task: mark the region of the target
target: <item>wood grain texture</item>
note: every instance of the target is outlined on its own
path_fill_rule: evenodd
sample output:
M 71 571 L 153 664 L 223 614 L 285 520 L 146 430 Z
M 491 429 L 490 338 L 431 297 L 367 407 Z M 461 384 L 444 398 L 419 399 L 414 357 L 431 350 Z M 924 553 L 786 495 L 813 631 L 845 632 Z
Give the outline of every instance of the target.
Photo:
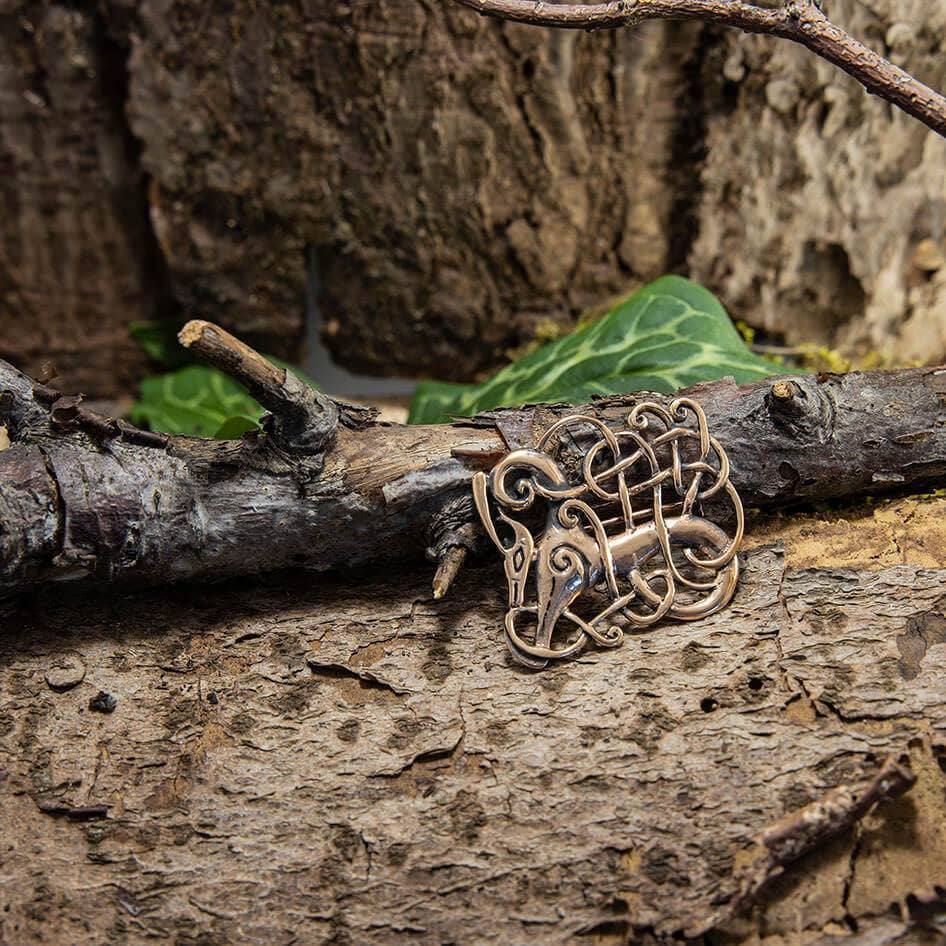
M 911 567 L 786 571 L 780 547 L 767 545 L 748 554 L 745 578 L 732 608 L 694 626 L 669 625 L 629 638 L 621 651 L 589 654 L 552 672 L 532 674 L 512 665 L 501 643 L 502 597 L 499 565 L 466 570 L 448 599 L 432 601 L 426 572 L 395 571 L 314 581 L 301 574 L 256 583 L 89 597 L 75 591 L 29 598 L 4 612 L 0 651 L 0 785 L 4 888 L 0 932 L 6 942 L 355 943 L 654 943 L 718 920 L 706 943 L 748 943 L 765 934 L 787 944 L 833 943 L 856 922 L 855 944 L 935 941 L 913 927 L 946 876 L 942 754 L 946 701 L 939 665 L 946 571 Z M 741 866 L 753 858 L 762 831 L 837 786 L 860 784 L 891 754 L 910 756 L 917 786 L 795 864 L 736 917 L 726 917 Z M 90 712 L 88 702 L 101 689 L 119 699 L 111 715 Z M 81 682 L 64 691 L 52 690 L 45 679 L 53 667 Z M 891 902 L 903 904 L 903 919 L 885 919 Z
M 678 64 L 691 56 L 697 31 L 662 27 L 614 36 L 567 36 L 486 21 L 450 4 L 389 0 L 340 4 L 206 4 L 200 0 L 142 1 L 115 21 L 134 38 L 128 116 L 143 147 L 142 161 L 154 183 L 149 195 L 155 227 L 186 312 L 249 333 L 275 329 L 301 309 L 308 267 L 318 288 L 327 344 L 344 364 L 376 374 L 417 374 L 462 379 L 502 361 L 507 350 L 531 339 L 540 326 L 571 324 L 581 310 L 667 269 L 673 195 L 665 184 L 680 114 Z
M 163 277 L 152 248 L 143 178 L 123 111 L 124 53 L 114 45 L 93 5 L 44 2 L 8 2 L 0 5 L 0 302 L 0 357 L 13 357 L 36 374 L 47 359 L 55 365 L 66 386 L 109 396 L 127 392 L 147 361 L 127 333 L 129 321 L 154 317 L 162 305 Z

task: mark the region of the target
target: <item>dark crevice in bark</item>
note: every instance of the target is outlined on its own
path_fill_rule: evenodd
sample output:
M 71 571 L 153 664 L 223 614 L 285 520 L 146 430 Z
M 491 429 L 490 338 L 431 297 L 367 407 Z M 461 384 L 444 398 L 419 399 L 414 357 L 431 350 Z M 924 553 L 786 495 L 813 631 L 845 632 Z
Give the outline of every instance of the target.
M 56 527 L 55 555 L 61 554 L 64 545 L 66 532 L 66 519 L 67 511 L 59 481 L 56 474 L 55 465 L 51 461 L 47 451 L 40 448 L 40 453 L 48 476 L 52 484 L 55 498 L 57 529 Z
M 330 679 L 352 679 L 357 681 L 362 689 L 369 689 L 382 690 L 398 696 L 405 695 L 408 691 L 379 678 L 369 671 L 351 667 L 338 663 L 320 663 L 311 659 L 308 661 L 310 669 L 314 675 Z
M 130 47 L 115 35 L 102 8 L 96 5 L 89 11 L 98 47 L 102 95 L 111 112 L 112 121 L 122 140 L 129 171 L 130 186 L 115 194 L 116 218 L 123 221 L 131 240 L 140 246 L 139 263 L 145 296 L 141 309 L 155 319 L 173 318 L 180 313 L 174 296 L 169 265 L 155 230 L 150 210 L 152 179 L 143 166 L 144 142 L 135 134 L 128 117 L 131 77 L 129 67 Z
M 853 839 L 848 864 L 848 869 L 844 881 L 841 902 L 841 906 L 844 913 L 843 921 L 854 934 L 859 930 L 857 920 L 851 913 L 849 907 L 849 900 L 856 869 L 856 862 L 861 850 L 862 840 L 862 833 L 859 825 L 855 825 L 853 829 Z
M 708 102 L 710 90 L 707 82 L 714 60 L 723 48 L 724 33 L 718 28 L 704 25 L 691 55 L 683 64 L 681 70 L 685 85 L 681 91 L 681 101 L 685 103 L 674 131 L 669 166 L 669 189 L 674 196 L 669 217 L 667 268 L 669 272 L 687 274 L 688 258 L 699 229 L 699 208 L 702 191 L 702 169 L 707 154 Z
M 534 81 L 535 69 L 535 63 L 531 56 L 521 54 L 511 43 L 504 27 L 499 25 L 496 34 L 500 44 L 508 56 L 515 72 L 522 78 L 514 82 L 516 108 L 533 145 L 541 165 L 545 168 L 545 151 L 541 135 L 531 119 L 528 108 L 526 95 L 530 85 Z

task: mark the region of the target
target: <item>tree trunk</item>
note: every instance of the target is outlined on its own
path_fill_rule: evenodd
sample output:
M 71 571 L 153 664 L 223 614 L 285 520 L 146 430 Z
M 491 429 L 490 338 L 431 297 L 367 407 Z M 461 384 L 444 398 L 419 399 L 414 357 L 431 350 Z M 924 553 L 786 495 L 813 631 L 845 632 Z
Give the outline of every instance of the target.
M 308 251 L 310 279 L 320 285 L 326 339 L 342 362 L 367 371 L 466 378 L 503 358 L 505 350 L 533 336 L 543 323 L 568 323 L 583 309 L 667 269 L 672 198 L 667 179 L 681 110 L 679 65 L 692 55 L 697 38 L 694 28 L 589 36 L 546 33 L 488 21 L 451 5 L 402 0 L 340 5 L 269 6 L 238 1 L 225 12 L 192 0 L 140 5 L 132 29 L 139 38 L 131 63 L 130 121 L 144 145 L 143 162 L 154 180 L 152 211 L 188 313 L 216 321 L 223 311 L 238 315 L 244 329 L 300 305 Z M 211 59 L 187 55 L 195 44 L 216 51 Z
M 937 657 L 944 642 L 944 569 L 924 567 L 931 550 L 945 546 L 943 500 L 885 506 L 842 523 L 809 518 L 785 530 L 757 527 L 734 606 L 697 625 L 669 625 L 634 636 L 621 651 L 587 653 L 578 661 L 535 675 L 512 664 L 502 643 L 502 575 L 498 564 L 466 571 L 449 599 L 430 601 L 427 571 L 379 571 L 358 580 L 289 575 L 273 581 L 89 596 L 75 590 L 26 598 L 4 615 L 0 651 L 0 784 L 4 893 L 0 940 L 11 944 L 96 942 L 437 944 L 444 943 L 657 943 L 712 930 L 701 942 L 739 944 L 776 936 L 784 946 L 940 942 L 932 919 L 943 910 L 934 888 L 946 880 L 943 751 L 946 699 Z M 820 539 L 849 536 L 845 548 Z
M 154 317 L 163 305 L 164 282 L 160 257 L 154 251 L 137 145 L 131 136 L 124 111 L 125 56 L 109 37 L 98 14 L 73 4 L 10 2 L 0 4 L 0 231 L 0 357 L 13 357 L 36 374 L 44 361 L 52 361 L 69 387 L 105 396 L 126 392 L 145 369 L 145 359 L 127 334 L 129 321 Z
M 877 352 L 899 363 L 940 358 L 946 346 L 946 141 L 876 98 L 801 48 L 729 32 L 707 61 L 704 79 L 723 94 L 715 110 L 706 112 L 704 161 L 698 205 L 698 227 L 689 256 L 690 275 L 716 291 L 734 314 L 792 344 L 816 342 L 863 355 Z M 938 89 L 946 88 L 946 60 L 940 55 L 946 35 L 946 2 L 835 1 L 830 14 L 850 31 Z
M 667 270 L 687 271 L 719 293 L 734 314 L 790 343 L 813 341 L 905 360 L 941 358 L 946 351 L 943 142 L 804 51 L 778 41 L 684 24 L 651 24 L 640 30 L 576 35 L 496 23 L 457 7 L 409 0 L 302 6 L 109 0 L 98 14 L 47 0 L 0 11 L 0 40 L 4 45 L 0 158 L 9 168 L 2 199 L 16 210 L 0 221 L 0 311 L 6 321 L 1 353 L 35 371 L 46 356 L 59 362 L 65 388 L 112 394 L 145 368 L 127 342 L 127 321 L 177 311 L 222 322 L 276 354 L 298 351 L 306 290 L 320 293 L 326 337 L 339 359 L 367 371 L 467 378 L 507 358 L 511 349 L 570 323 L 584 308 Z M 833 17 L 937 88 L 946 82 L 940 48 L 946 35 L 946 0 L 910 4 L 838 0 Z

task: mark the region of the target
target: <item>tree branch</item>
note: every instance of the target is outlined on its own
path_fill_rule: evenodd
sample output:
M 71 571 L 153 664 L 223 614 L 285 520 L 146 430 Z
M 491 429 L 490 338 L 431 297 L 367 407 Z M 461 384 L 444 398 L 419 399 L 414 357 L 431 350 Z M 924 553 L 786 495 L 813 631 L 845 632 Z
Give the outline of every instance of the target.
M 479 13 L 526 24 L 562 28 L 595 30 L 632 26 L 652 19 L 698 19 L 754 33 L 776 36 L 799 44 L 848 73 L 870 92 L 892 103 L 942 136 L 946 137 L 946 98 L 854 38 L 829 20 L 815 0 L 787 0 L 778 8 L 764 8 L 739 0 L 619 0 L 598 4 L 559 4 L 529 0 L 455 0 Z
M 338 409 L 334 402 L 322 396 L 284 368 L 273 364 L 247 345 L 218 326 L 202 320 L 191 320 L 181 330 L 178 337 L 182 346 L 191 350 L 209 364 L 227 374 L 246 387 L 250 394 L 272 414 L 272 434 L 286 447 L 311 453 L 322 452 L 335 434 L 338 421 Z
M 380 562 L 403 563 L 426 555 L 438 565 L 434 590 L 443 595 L 481 536 L 469 485 L 476 470 L 489 468 L 509 449 L 532 445 L 555 420 L 581 409 L 620 429 L 638 398 L 632 395 L 600 399 L 588 406 L 542 405 L 493 412 L 455 424 L 416 427 L 375 423 L 369 412 L 313 394 L 311 404 L 285 393 L 286 377 L 224 331 L 203 323 L 190 344 L 280 412 L 273 425 L 254 438 L 223 442 L 152 434 L 92 413 L 0 361 L 0 424 L 7 428 L 12 445 L 0 452 L 0 590 L 13 591 L 50 580 L 82 578 L 157 583 L 180 578 L 217 578 L 292 567 L 320 570 Z M 730 455 L 733 482 L 747 506 L 770 507 L 906 488 L 921 489 L 946 483 L 946 425 L 943 418 L 946 369 L 911 370 L 797 377 L 738 386 L 729 380 L 696 386 L 686 391 L 704 407 L 711 430 Z
M 699 937 L 754 902 L 765 887 L 782 874 L 788 866 L 856 824 L 879 805 L 898 799 L 912 789 L 918 779 L 912 769 L 909 755 L 905 753 L 898 756 L 889 756 L 869 779 L 859 784 L 842 784 L 801 809 L 789 813 L 758 834 L 755 851 L 749 852 L 734 877 L 734 889 L 728 892 L 728 899 L 723 906 L 686 931 L 688 936 Z

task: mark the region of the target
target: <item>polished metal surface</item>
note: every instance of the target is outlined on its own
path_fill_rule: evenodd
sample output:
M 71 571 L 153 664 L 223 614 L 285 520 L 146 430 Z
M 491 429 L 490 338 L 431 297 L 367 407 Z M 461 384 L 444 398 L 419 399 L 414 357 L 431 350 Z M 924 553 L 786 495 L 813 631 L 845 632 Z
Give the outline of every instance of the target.
M 476 473 L 473 483 L 474 500 L 485 530 L 503 555 L 508 588 L 505 638 L 517 661 L 535 670 L 580 653 L 591 640 L 603 648 L 620 646 L 628 629 L 648 627 L 664 619 L 698 620 L 725 608 L 735 592 L 739 570 L 737 552 L 743 536 L 744 518 L 741 501 L 729 478 L 729 460 L 720 444 L 709 433 L 703 409 L 692 399 L 678 398 L 667 407 L 649 401 L 635 406 L 622 429 L 614 431 L 596 418 L 577 414 L 558 421 L 545 432 L 535 449 L 512 450 L 488 473 Z M 731 535 L 703 515 L 704 503 L 710 503 L 733 523 Z

